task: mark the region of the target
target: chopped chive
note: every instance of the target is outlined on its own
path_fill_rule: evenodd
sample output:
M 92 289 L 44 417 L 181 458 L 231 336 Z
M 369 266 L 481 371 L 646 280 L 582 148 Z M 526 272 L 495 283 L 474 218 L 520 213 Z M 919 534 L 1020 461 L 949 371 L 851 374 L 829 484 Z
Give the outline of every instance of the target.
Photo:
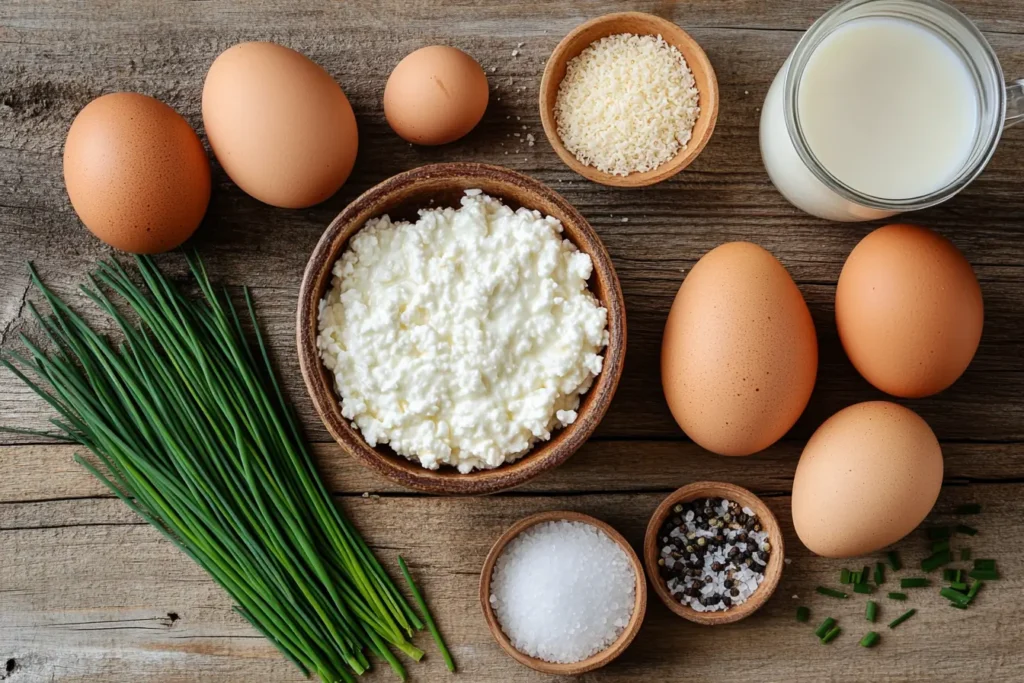
M 956 570 L 955 571 L 955 577 L 953 580 L 954 582 L 959 583 L 963 582 L 963 571 L 962 569 L 958 569 Z
M 969 575 L 971 579 L 986 580 L 995 580 L 999 579 L 999 573 L 995 570 L 988 570 L 976 569 L 971 571 Z
M 891 592 L 887 594 L 889 598 L 894 600 L 903 601 L 907 600 L 907 596 L 905 593 L 897 592 Z
M 969 588 L 966 583 L 958 582 L 950 582 L 950 588 L 959 591 L 965 591 Z
M 840 573 L 840 584 L 851 584 L 851 573 L 848 569 L 842 568 Z
M 894 571 L 898 571 L 902 568 L 902 564 L 898 554 L 895 550 L 887 553 L 888 560 L 891 567 Z
M 968 600 L 973 600 L 977 594 L 984 582 L 978 580 L 974 580 L 971 584 L 967 594 Z
M 836 637 L 841 633 L 841 628 L 837 625 L 832 628 L 821 640 L 822 644 L 827 644 L 831 642 Z
M 856 571 L 851 573 L 850 578 L 851 579 L 851 584 L 861 583 L 861 572 Z
M 975 559 L 974 562 L 974 569 L 987 570 L 996 570 L 996 561 L 993 559 Z
M 956 507 L 954 510 L 954 514 L 964 515 L 979 514 L 981 511 L 981 504 L 964 504 Z
M 956 602 L 960 604 L 965 604 L 969 602 L 967 595 L 951 588 L 943 588 L 939 591 L 941 595 L 949 600 Z
M 902 578 L 900 584 L 901 588 L 915 588 L 926 587 L 930 585 L 930 580 L 926 578 L 914 577 Z
M 932 527 L 927 530 L 927 535 L 930 540 L 939 540 L 948 539 L 950 536 L 950 529 L 947 527 Z
M 922 561 L 921 566 L 922 570 L 928 572 L 932 571 L 937 568 L 952 561 L 952 553 L 948 550 L 937 552 Z
M 948 582 L 952 582 L 956 581 L 957 570 L 949 568 L 951 569 L 943 569 L 943 580 Z
M 955 608 L 965 610 L 963 609 L 968 609 L 968 604 L 966 603 L 950 602 L 949 604 L 950 606 Z
M 807 622 L 810 617 L 810 610 L 805 606 L 798 606 L 796 613 L 796 618 L 798 622 Z
M 956 528 L 956 532 L 962 534 L 970 536 L 974 536 L 978 534 L 978 530 L 968 525 L 962 524 L 958 524 Z
M 949 550 L 949 540 L 942 540 L 933 542 L 931 547 L 932 553 L 936 553 Z
M 869 584 L 865 583 L 858 583 L 853 586 L 853 592 L 860 594 L 870 594 L 874 592 L 874 587 Z
M 876 645 L 880 639 L 880 635 L 876 632 L 870 631 L 861 639 L 860 643 L 861 647 L 870 648 Z
M 916 609 L 912 608 L 901 615 L 889 623 L 888 626 L 891 630 L 895 628 L 916 614 Z
M 828 617 L 819 625 L 815 631 L 815 635 L 819 638 L 823 638 L 836 623 L 836 621 L 834 618 Z
M 881 562 L 877 562 L 875 567 L 874 574 L 874 580 L 877 586 L 881 586 L 884 582 L 884 564 Z
M 868 621 L 875 622 L 877 617 L 877 611 L 878 607 L 876 602 L 869 600 L 866 607 L 866 618 Z
M 848 594 L 840 591 L 825 587 L 820 586 L 816 588 L 816 592 L 820 594 L 836 598 L 843 599 L 848 598 Z
M 960 551 L 960 557 L 961 561 L 969 561 L 971 558 L 971 548 L 962 548 Z

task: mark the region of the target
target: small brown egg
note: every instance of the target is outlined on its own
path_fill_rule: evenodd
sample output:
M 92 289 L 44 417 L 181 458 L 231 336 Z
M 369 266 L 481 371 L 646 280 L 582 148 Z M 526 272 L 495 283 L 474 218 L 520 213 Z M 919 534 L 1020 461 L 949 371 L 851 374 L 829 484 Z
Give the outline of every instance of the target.
M 666 323 L 661 352 L 661 374 L 664 393 L 673 416 L 685 433 L 699 445 L 720 455 L 741 456 L 761 451 L 785 435 L 804 411 L 814 387 L 818 362 L 818 345 L 812 318 L 800 291 L 782 264 L 765 249 L 745 241 L 723 244 L 704 255 L 685 278 L 677 294 Z
M 282 208 L 305 208 L 322 202 L 337 192 L 351 174 L 358 148 L 357 125 L 351 105 L 337 82 L 320 66 L 298 52 L 274 43 L 250 42 L 236 45 L 223 52 L 212 64 L 205 80 L 202 98 L 203 119 L 209 141 L 217 159 L 227 174 L 244 192 L 265 203 Z
M 471 131 L 481 120 L 488 104 L 489 94 L 487 78 L 481 66 L 469 55 L 453 47 L 441 46 L 428 46 L 415 51 L 404 58 L 395 68 L 388 79 L 384 94 L 384 111 L 388 122 L 395 132 L 408 142 L 424 145 L 441 145 L 457 140 Z
M 136 93 L 122 92 L 101 96 L 84 107 L 72 123 L 67 136 L 63 159 L 64 179 L 71 203 L 82 222 L 100 240 L 122 251 L 143 254 L 160 253 L 177 247 L 190 237 L 202 221 L 210 199 L 211 181 L 209 161 L 198 137 L 189 124 L 169 106 L 151 97 Z
M 878 389 L 899 397 L 918 398 L 942 391 L 956 381 L 970 364 L 981 339 L 984 315 L 981 290 L 971 266 L 953 244 L 938 234 L 920 226 L 893 224 L 874 230 L 856 246 L 847 259 L 838 282 L 835 307 L 837 327 L 844 350 L 860 374 Z
M 841 410 L 821 425 L 808 442 L 799 460 L 792 488 L 792 517 L 798 537 L 813 553 L 827 557 L 851 557 L 869 554 L 898 541 L 916 528 L 930 512 L 939 495 L 943 477 L 943 459 L 939 443 L 928 424 L 910 409 L 890 402 L 877 401 L 857 404 Z

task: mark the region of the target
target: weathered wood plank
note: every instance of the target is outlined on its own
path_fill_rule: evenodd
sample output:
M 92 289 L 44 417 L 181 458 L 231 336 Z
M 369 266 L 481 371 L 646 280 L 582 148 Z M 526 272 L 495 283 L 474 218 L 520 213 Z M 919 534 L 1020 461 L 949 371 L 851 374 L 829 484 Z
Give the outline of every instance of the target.
M 298 676 L 230 610 L 229 601 L 202 572 L 148 526 L 137 524 L 117 500 L 102 499 L 53 503 L 0 505 L 0 528 L 20 527 L 0 533 L 0 661 L 14 657 L 18 667 L 11 683 L 57 679 L 64 681 L 108 680 L 187 681 L 299 680 Z M 954 547 L 971 546 L 976 557 L 997 557 L 1005 579 L 988 583 L 970 611 L 952 611 L 934 589 L 914 590 L 908 603 L 894 603 L 880 596 L 883 644 L 871 652 L 857 646 L 857 640 L 871 627 L 863 619 L 864 599 L 837 601 L 813 594 L 815 585 L 835 585 L 842 562 L 812 557 L 793 536 L 788 496 L 771 497 L 767 501 L 786 532 L 788 564 L 777 593 L 759 613 L 736 625 L 712 629 L 681 622 L 652 597 L 646 622 L 635 644 L 613 666 L 586 678 L 595 681 L 710 680 L 912 680 L 946 678 L 959 681 L 1016 681 L 1024 677 L 1024 654 L 1017 645 L 1024 636 L 1017 597 L 1024 588 L 1024 549 L 1006 541 L 1024 535 L 1022 485 L 979 484 L 945 487 L 932 520 L 947 524 L 955 504 L 983 501 L 984 512 L 970 521 L 982 531 L 976 538 L 955 537 Z M 600 494 L 572 496 L 510 496 L 465 500 L 407 497 L 345 500 L 343 505 L 388 563 L 403 553 L 421 580 L 462 669 L 461 678 L 448 678 L 436 656 L 412 668 L 413 680 L 546 680 L 513 663 L 490 639 L 476 599 L 477 575 L 489 546 L 504 528 L 520 517 L 540 510 L 571 509 L 591 513 L 612 523 L 638 548 L 647 520 L 662 494 Z M 810 605 L 815 623 L 829 614 L 839 619 L 845 631 L 826 653 L 811 633 L 813 625 L 797 624 L 793 616 L 796 604 Z M 909 576 L 927 551 L 923 533 L 918 532 L 898 545 Z M 883 624 L 908 607 L 919 608 L 917 617 L 891 632 Z M 964 635 L 981 629 L 986 637 L 969 639 L 969 647 L 950 647 Z M 86 525 L 51 528 L 51 522 L 70 519 Z M 368 680 L 391 680 L 385 671 Z

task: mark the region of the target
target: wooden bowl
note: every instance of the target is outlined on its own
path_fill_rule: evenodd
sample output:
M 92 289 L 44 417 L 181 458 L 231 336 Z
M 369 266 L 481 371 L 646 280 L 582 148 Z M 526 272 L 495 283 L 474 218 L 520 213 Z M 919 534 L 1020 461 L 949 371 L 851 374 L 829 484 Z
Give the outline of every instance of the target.
M 541 673 L 567 676 L 578 675 L 603 667 L 615 659 L 630 645 L 640 628 L 646 612 L 647 590 L 643 567 L 636 553 L 626 540 L 611 526 L 593 517 L 580 513 L 565 511 L 549 511 L 535 514 L 520 520 L 503 533 L 494 544 L 487 556 L 480 577 L 479 596 L 482 609 L 491 634 L 506 653 L 521 664 Z M 568 521 L 585 523 L 596 527 L 605 533 L 619 545 L 630 559 L 636 578 L 635 598 L 633 612 L 627 625 L 617 639 L 604 650 L 576 663 L 552 663 L 529 656 L 517 650 L 503 631 L 492 609 L 490 602 L 492 573 L 497 560 L 509 542 L 531 526 L 550 521 Z
M 297 316 L 297 346 L 302 375 L 311 399 L 324 424 L 343 449 L 365 465 L 389 479 L 409 488 L 436 494 L 488 494 L 517 486 L 562 463 L 586 441 L 606 412 L 622 374 L 626 342 L 626 322 L 623 295 L 610 258 L 602 242 L 583 216 L 556 192 L 529 177 L 501 167 L 472 163 L 448 163 L 425 166 L 394 176 L 367 191 L 348 205 L 330 224 L 311 255 L 301 283 Z M 387 213 L 394 219 L 415 219 L 417 210 L 426 207 L 458 206 L 464 190 L 478 188 L 515 208 L 524 206 L 561 220 L 565 236 L 592 258 L 594 268 L 589 287 L 608 312 L 609 343 L 604 352 L 603 370 L 581 401 L 576 422 L 554 433 L 550 441 L 538 443 L 531 452 L 513 463 L 463 474 L 450 467 L 430 471 L 384 447 L 371 448 L 358 431 L 343 417 L 333 380 L 321 362 L 316 342 L 319 304 L 330 284 L 332 266 L 341 255 L 350 237 L 370 219 Z
M 540 89 L 540 111 L 543 128 L 550 143 L 563 162 L 580 175 L 590 180 L 604 185 L 622 187 L 638 187 L 658 183 L 678 173 L 691 163 L 705 147 L 713 132 L 718 117 L 719 95 L 717 79 L 713 68 L 706 54 L 692 37 L 672 22 L 650 14 L 635 12 L 624 12 L 605 15 L 586 22 L 569 33 L 556 47 L 546 64 Z M 685 59 L 694 77 L 699 94 L 700 113 L 688 144 L 671 159 L 655 169 L 622 176 L 609 174 L 582 163 L 563 145 L 557 131 L 554 112 L 559 87 L 565 75 L 567 63 L 599 38 L 624 33 L 643 35 L 661 35 L 666 42 L 678 49 Z
M 762 500 L 748 490 L 728 483 L 714 482 L 696 482 L 683 487 L 670 494 L 659 506 L 653 514 L 647 528 L 644 546 L 644 561 L 649 578 L 656 594 L 671 611 L 687 620 L 704 625 L 716 625 L 732 623 L 745 618 L 764 605 L 778 585 L 784 565 L 784 545 L 782 532 L 775 516 Z M 670 594 L 666 582 L 660 575 L 658 561 L 660 554 L 659 530 L 676 504 L 709 497 L 714 498 L 726 498 L 754 511 L 762 524 L 762 529 L 767 531 L 772 548 L 763 581 L 755 592 L 741 605 L 719 612 L 698 612 L 680 602 Z

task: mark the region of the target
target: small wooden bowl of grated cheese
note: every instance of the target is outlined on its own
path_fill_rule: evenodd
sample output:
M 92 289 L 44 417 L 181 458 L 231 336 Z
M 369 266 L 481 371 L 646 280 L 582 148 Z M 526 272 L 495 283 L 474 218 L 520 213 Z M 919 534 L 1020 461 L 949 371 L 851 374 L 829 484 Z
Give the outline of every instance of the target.
M 584 23 L 567 35 L 557 46 L 546 64 L 540 90 L 540 112 L 545 134 L 557 154 L 572 170 L 592 181 L 608 186 L 637 187 L 659 183 L 684 169 L 699 155 L 712 135 L 718 115 L 719 97 L 717 78 L 708 57 L 694 39 L 674 23 L 647 13 L 627 12 L 604 15 Z

